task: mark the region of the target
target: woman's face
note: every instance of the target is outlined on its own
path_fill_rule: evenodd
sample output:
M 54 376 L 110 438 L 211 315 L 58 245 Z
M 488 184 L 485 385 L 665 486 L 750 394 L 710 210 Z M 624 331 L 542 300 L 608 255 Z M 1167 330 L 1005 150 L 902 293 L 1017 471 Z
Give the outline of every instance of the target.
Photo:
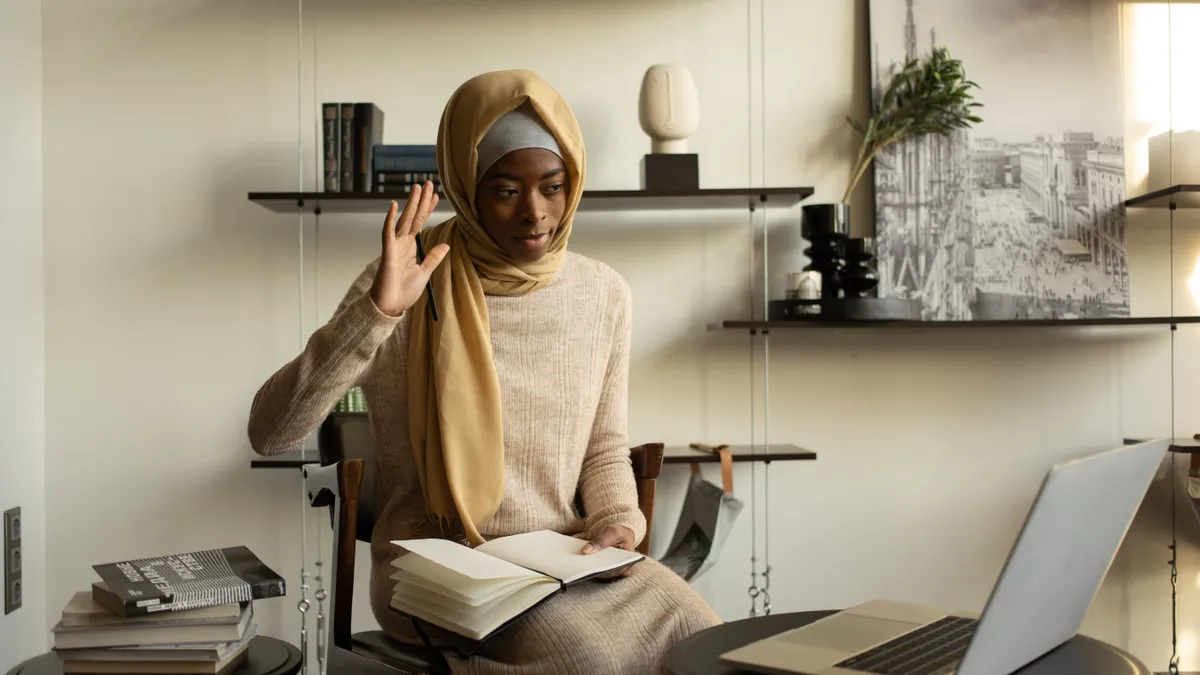
M 489 168 L 476 188 L 476 206 L 483 226 L 495 243 L 517 263 L 533 263 L 544 256 L 566 210 L 569 186 L 567 173 L 562 159 L 552 151 L 541 149 L 520 149 L 504 155 Z

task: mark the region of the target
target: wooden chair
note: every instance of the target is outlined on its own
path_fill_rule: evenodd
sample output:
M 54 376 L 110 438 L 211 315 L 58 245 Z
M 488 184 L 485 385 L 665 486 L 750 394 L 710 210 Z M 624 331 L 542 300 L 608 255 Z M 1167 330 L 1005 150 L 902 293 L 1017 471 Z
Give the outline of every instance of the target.
M 443 675 L 445 661 L 440 653 L 391 640 L 380 630 L 351 634 L 351 625 L 356 541 L 370 542 L 378 508 L 375 491 L 374 440 L 366 413 L 332 413 L 317 432 L 321 467 L 307 466 L 303 472 L 310 506 L 330 508 L 334 543 L 329 567 L 332 582 L 328 598 L 331 630 L 329 644 L 325 646 L 329 671 L 362 673 L 366 675 Z M 637 549 L 643 553 L 648 553 L 655 489 L 663 459 L 663 444 L 654 443 L 634 447 L 631 452 L 640 508 L 647 520 L 647 534 Z M 578 494 L 575 502 L 582 512 Z

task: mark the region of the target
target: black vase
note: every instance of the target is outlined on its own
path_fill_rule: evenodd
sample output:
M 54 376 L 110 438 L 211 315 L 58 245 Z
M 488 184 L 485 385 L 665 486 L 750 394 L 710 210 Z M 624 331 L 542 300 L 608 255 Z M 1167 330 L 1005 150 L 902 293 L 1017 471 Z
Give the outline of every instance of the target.
M 850 205 L 842 203 L 803 205 L 802 210 L 801 235 L 811 244 L 804 252 L 810 261 L 803 271 L 817 271 L 821 277 L 821 299 L 835 299 L 839 297 L 842 287 L 839 273 L 845 264 L 845 244 L 848 237 L 850 225 Z
M 844 256 L 845 263 L 839 272 L 839 284 L 847 298 L 858 298 L 875 297 L 877 292 L 878 276 L 872 265 L 876 252 L 875 239 L 872 237 L 847 239 L 845 243 Z

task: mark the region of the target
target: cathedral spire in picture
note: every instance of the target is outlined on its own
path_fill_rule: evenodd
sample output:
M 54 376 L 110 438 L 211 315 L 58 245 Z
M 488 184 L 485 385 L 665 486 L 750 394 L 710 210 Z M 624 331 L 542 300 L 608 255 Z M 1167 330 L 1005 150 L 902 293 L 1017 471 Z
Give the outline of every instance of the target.
M 913 6 L 914 0 L 906 0 L 907 11 L 906 15 L 905 36 L 905 47 L 907 59 L 912 60 L 917 58 L 917 46 L 916 27 L 914 19 Z

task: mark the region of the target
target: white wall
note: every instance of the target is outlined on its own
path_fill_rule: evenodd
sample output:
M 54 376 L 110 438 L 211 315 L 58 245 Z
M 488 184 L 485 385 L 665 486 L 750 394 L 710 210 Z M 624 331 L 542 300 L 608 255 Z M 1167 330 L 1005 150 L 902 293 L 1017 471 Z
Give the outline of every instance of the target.
M 689 64 L 701 88 L 702 129 L 694 139 L 704 187 L 755 184 L 817 186 L 816 201 L 840 198 L 854 145 L 842 115 L 866 107 L 865 1 L 765 0 L 765 73 L 759 72 L 760 18 L 743 0 L 403 3 L 386 0 L 306 1 L 298 86 L 296 2 L 283 0 L 252 3 L 44 0 L 46 216 L 46 243 L 47 506 L 49 515 L 47 625 L 75 589 L 87 588 L 93 561 L 244 542 L 294 580 L 287 600 L 262 603 L 262 632 L 296 640 L 301 488 L 292 472 L 249 471 L 244 425 L 250 398 L 263 379 L 292 356 L 376 249 L 378 216 L 325 216 L 317 230 L 305 219 L 303 303 L 298 302 L 298 219 L 270 213 L 246 200 L 248 190 L 295 189 L 301 156 L 306 187 L 314 185 L 315 115 L 321 101 L 375 101 L 387 112 L 385 142 L 431 143 L 445 99 L 462 80 L 489 68 L 533 67 L 558 87 L 577 111 L 589 146 L 589 188 L 636 188 L 638 159 L 649 147 L 635 116 L 640 75 L 650 63 L 675 60 Z M 770 344 L 770 439 L 814 448 L 818 462 L 773 465 L 769 470 L 771 594 L 776 611 L 839 607 L 877 595 L 979 609 L 1046 466 L 1060 458 L 1115 445 L 1126 435 L 1170 435 L 1168 332 L 1091 334 L 971 331 L 777 331 Z M 644 214 L 581 215 L 572 246 L 613 265 L 631 281 L 636 304 L 631 433 L 635 440 L 744 442 L 751 437 L 750 393 L 762 428 L 762 377 L 751 382 L 747 336 L 704 331 L 709 321 L 747 316 L 748 237 L 745 213 Z M 1086 631 L 1124 646 L 1162 671 L 1169 648 L 1162 516 L 1146 508 L 1089 616 Z M 696 585 L 728 620 L 746 615 L 752 519 L 746 510 L 719 566 Z M 685 472 L 671 468 L 662 485 L 656 544 L 669 534 Z M 757 478 L 759 546 L 765 530 L 766 468 L 738 467 L 737 491 L 748 500 Z M 365 555 L 360 557 L 357 629 L 369 628 Z M 774 214 L 774 246 L 785 246 L 799 213 Z M 1186 550 L 1180 592 L 1195 607 L 1193 547 Z M 1162 224 L 1139 243 L 1153 268 Z M 1163 289 L 1141 283 L 1134 302 L 1151 302 Z M 1183 651 L 1185 669 L 1200 664 L 1194 636 Z M 871 211 L 862 194 L 855 206 L 863 229 Z M 1192 637 L 1198 622 L 1181 610 L 1182 628 Z
M 0 3 L 0 511 L 20 506 L 23 518 L 22 545 L 23 607 L 12 614 L 0 617 L 0 672 L 45 649 L 46 528 L 45 501 L 43 244 L 42 176 L 42 54 L 40 0 L 13 0 Z M 0 554 L 0 580 L 6 562 Z

